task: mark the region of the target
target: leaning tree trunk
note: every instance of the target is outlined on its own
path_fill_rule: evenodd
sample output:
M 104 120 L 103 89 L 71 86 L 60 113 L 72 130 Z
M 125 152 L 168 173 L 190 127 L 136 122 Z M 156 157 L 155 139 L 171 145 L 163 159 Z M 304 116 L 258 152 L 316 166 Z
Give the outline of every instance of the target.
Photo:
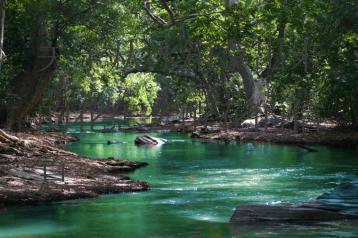
M 42 97 L 43 93 L 52 77 L 56 67 L 56 41 L 50 42 L 48 40 L 47 28 L 45 24 L 38 24 L 32 37 L 31 49 L 33 53 L 33 57 L 24 68 L 24 71 L 18 74 L 14 81 L 13 95 L 16 99 L 7 111 L 7 128 L 14 130 L 19 130 L 26 118 L 40 101 Z
M 246 63 L 242 55 L 242 53 L 237 41 L 234 37 L 229 36 L 228 41 L 228 47 L 230 51 L 236 53 L 230 55 L 233 67 L 241 76 L 243 80 L 243 83 L 247 101 L 248 101 L 251 111 L 256 114 L 259 112 L 259 108 L 263 101 L 264 101 L 264 97 L 261 93 L 257 88 L 250 68 Z M 226 9 L 230 9 L 236 6 L 237 0 L 225 0 L 225 5 Z

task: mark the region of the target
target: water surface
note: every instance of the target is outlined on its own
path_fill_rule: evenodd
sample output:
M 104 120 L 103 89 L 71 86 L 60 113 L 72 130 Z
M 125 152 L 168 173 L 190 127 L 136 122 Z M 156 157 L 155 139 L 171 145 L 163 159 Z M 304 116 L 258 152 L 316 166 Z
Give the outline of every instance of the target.
M 331 189 L 341 182 L 356 180 L 358 173 L 358 159 L 357 152 L 352 150 L 322 147 L 315 147 L 320 152 L 310 153 L 298 147 L 263 144 L 228 145 L 195 141 L 182 134 L 172 133 L 149 133 L 152 135 L 168 139 L 168 143 L 158 148 L 137 148 L 133 143 L 136 133 L 87 133 L 79 134 L 81 141 L 67 145 L 67 149 L 87 157 L 105 158 L 111 156 L 124 159 L 148 162 L 150 165 L 129 176 L 134 179 L 148 181 L 152 187 L 148 192 L 120 194 L 102 196 L 97 199 L 62 202 L 44 205 L 10 208 L 0 213 L 0 237 L 186 237 L 358 237 L 358 221 L 329 222 L 307 225 L 281 225 L 277 226 L 259 225 L 238 227 L 228 222 L 236 205 L 257 203 L 264 204 L 297 203 L 312 199 Z M 106 145 L 107 140 L 115 140 L 123 142 L 122 144 Z M 74 126 L 72 132 L 79 128 Z

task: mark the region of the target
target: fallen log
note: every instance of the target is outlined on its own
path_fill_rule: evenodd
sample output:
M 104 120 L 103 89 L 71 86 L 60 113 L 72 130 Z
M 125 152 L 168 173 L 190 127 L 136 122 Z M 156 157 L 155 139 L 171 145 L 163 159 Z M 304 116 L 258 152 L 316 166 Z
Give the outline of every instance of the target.
M 298 147 L 305 149 L 309 152 L 319 152 L 315 149 L 313 149 L 304 145 L 298 145 Z

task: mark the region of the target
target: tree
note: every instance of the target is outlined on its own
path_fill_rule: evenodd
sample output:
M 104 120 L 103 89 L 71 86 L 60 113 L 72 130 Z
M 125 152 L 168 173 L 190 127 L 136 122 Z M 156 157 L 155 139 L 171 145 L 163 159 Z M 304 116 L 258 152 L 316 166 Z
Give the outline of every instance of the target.
M 53 77 L 60 56 L 61 40 L 66 37 L 69 29 L 78 26 L 85 26 L 90 30 L 97 22 L 102 22 L 103 26 L 108 22 L 109 17 L 107 13 L 113 13 L 112 9 L 116 8 L 117 4 L 113 1 L 99 2 L 90 0 L 77 2 L 69 1 L 56 1 L 50 2 L 43 0 L 24 2 L 19 3 L 12 1 L 8 1 L 8 6 L 9 16 L 8 21 L 9 27 L 8 36 L 16 40 L 15 35 L 21 36 L 9 46 L 9 53 L 13 50 L 16 56 L 10 64 L 18 63 L 22 66 L 11 83 L 13 89 L 11 93 L 15 99 L 12 106 L 6 108 L 6 121 L 7 127 L 14 129 L 19 129 L 27 116 L 41 100 L 44 91 Z M 17 24 L 22 24 L 23 27 L 19 28 Z
M 5 54 L 3 50 L 3 45 L 5 30 L 4 28 L 5 24 L 5 0 L 0 0 L 0 71 L 1 69 L 1 65 L 4 59 L 5 55 Z

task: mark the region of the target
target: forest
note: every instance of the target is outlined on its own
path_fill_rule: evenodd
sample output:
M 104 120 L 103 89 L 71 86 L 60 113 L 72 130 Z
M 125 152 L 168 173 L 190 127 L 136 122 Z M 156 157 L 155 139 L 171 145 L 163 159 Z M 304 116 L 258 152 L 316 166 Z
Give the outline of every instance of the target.
M 352 0 L 278 1 L 138 1 L 21 1 L 2 1 L 1 64 L 0 86 L 1 114 L 0 122 L 5 127 L 17 130 L 25 126 L 31 116 L 58 113 L 60 122 L 65 121 L 68 113 L 74 111 L 89 111 L 93 113 L 113 113 L 119 115 L 172 115 L 188 113 L 197 114 L 201 117 L 219 121 L 240 122 L 256 114 L 274 113 L 295 122 L 299 120 L 320 121 L 331 120 L 340 125 L 356 127 L 358 122 L 357 39 L 357 2 Z
M 358 1 L 352 0 L 86 0 L 0 0 L 0 237 L 152 237 L 296 237 L 358 237 L 358 203 Z

